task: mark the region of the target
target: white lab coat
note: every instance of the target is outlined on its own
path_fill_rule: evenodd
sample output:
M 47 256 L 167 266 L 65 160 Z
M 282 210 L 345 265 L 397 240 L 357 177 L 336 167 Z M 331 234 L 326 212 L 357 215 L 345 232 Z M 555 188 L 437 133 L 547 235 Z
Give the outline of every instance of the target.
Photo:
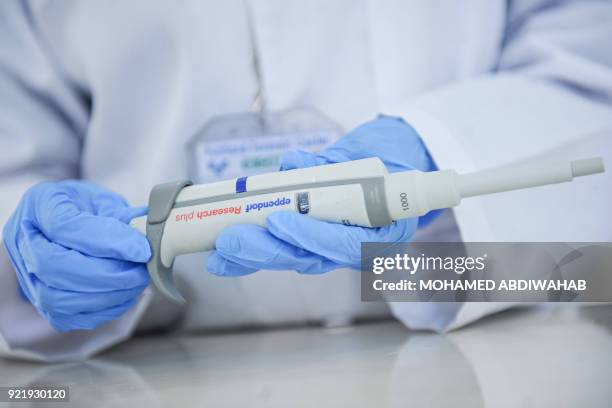
M 464 171 L 540 157 L 576 157 L 603 155 L 612 164 L 612 53 L 612 5 L 609 1 L 471 0 L 460 2 L 437 0 L 195 1 L 14 1 L 0 3 L 0 225 L 8 218 L 26 188 L 48 178 L 87 178 L 123 195 L 133 204 L 144 204 L 153 184 L 186 177 L 185 143 L 211 116 L 251 110 L 260 86 L 266 109 L 276 110 L 313 105 L 348 130 L 381 112 L 402 116 L 420 132 L 439 167 Z M 186 256 L 176 262 L 180 280 L 188 290 L 189 306 L 182 312 L 158 303 L 148 291 L 135 308 L 118 320 L 91 331 L 57 334 L 18 293 L 16 279 L 2 248 L 0 258 L 0 348 L 4 354 L 49 361 L 87 357 L 130 336 L 137 327 L 174 324 L 183 329 L 272 324 L 321 320 L 333 323 L 389 313 L 384 305 L 360 303 L 358 274 L 348 269 L 314 277 L 264 271 L 241 279 L 220 279 L 206 273 L 203 255 Z M 609 241 L 612 237 L 610 176 L 598 176 L 572 184 L 469 200 L 430 230 L 453 235 L 454 218 L 464 241 L 568 240 Z M 457 327 L 507 305 L 400 304 L 391 304 L 391 312 L 409 327 L 442 330 Z

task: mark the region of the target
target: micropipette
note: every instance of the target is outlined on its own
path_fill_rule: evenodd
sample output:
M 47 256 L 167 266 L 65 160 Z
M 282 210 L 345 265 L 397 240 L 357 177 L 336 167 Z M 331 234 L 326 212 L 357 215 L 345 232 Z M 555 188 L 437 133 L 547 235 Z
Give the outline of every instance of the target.
M 433 210 L 457 206 L 464 198 L 571 181 L 575 177 L 604 172 L 603 159 L 597 158 L 569 161 L 538 162 L 497 168 L 459 175 L 453 170 L 442 170 L 429 172 L 411 171 L 388 173 L 382 161 L 376 157 L 360 160 L 265 174 L 208 184 L 194 185 L 187 180 L 156 185 L 150 194 L 148 215 L 134 219 L 130 224 L 147 236 L 152 249 L 152 257 L 147 266 L 153 283 L 163 295 L 177 303 L 184 303 L 184 299 L 174 285 L 172 270 L 174 259 L 177 255 L 213 250 L 216 238 L 224 228 L 237 224 L 247 223 L 265 226 L 267 216 L 273 211 L 293 211 L 325 221 L 365 227 L 380 227 L 401 219 L 418 217 Z

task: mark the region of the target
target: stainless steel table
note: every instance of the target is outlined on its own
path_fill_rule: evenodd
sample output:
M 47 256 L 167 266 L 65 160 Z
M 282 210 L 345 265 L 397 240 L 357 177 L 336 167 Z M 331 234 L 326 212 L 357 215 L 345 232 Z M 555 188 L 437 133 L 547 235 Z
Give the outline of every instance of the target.
M 439 406 L 460 407 L 612 407 L 612 305 L 577 309 L 569 307 L 551 310 L 516 310 L 496 315 L 458 331 L 444 335 L 409 331 L 395 322 L 374 323 L 334 329 L 306 328 L 182 336 L 154 336 L 137 338 L 87 362 L 56 365 L 46 365 L 0 360 L 0 385 L 26 385 L 30 383 L 52 383 L 70 385 L 71 406 L 96 404 L 104 406 L 215 406 L 318 407 L 330 406 L 373 407 Z M 13 405 L 23 407 L 27 402 Z

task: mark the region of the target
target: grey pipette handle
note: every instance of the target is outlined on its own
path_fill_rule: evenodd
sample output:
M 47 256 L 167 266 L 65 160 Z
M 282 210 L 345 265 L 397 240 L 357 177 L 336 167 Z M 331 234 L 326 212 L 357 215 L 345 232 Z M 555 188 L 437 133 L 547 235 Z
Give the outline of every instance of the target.
M 151 247 L 152 256 L 147 264 L 147 268 L 152 281 L 161 294 L 172 300 L 179 305 L 185 303 L 185 300 L 177 289 L 174 283 L 173 273 L 173 265 L 165 266 L 161 259 L 161 244 L 165 226 L 168 217 L 174 205 L 177 196 L 183 188 L 192 184 L 190 180 L 182 180 L 158 185 L 156 185 L 153 189 L 150 195 L 149 202 L 149 208 L 146 227 L 146 235 Z

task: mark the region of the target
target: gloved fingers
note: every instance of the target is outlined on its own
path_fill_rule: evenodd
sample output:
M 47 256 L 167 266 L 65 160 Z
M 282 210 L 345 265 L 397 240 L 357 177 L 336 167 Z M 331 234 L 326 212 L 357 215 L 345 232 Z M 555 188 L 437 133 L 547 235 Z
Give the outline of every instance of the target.
M 280 170 L 287 170 L 362 159 L 379 156 L 383 161 L 390 172 L 404 171 L 417 168 L 421 170 L 431 170 L 431 159 L 421 139 L 415 130 L 401 118 L 380 115 L 377 119 L 365 123 L 351 131 L 331 146 L 316 154 L 298 150 L 286 153 L 281 159 Z M 375 138 L 376 142 L 372 142 Z
M 218 276 L 233 277 L 249 275 L 258 271 L 258 269 L 244 266 L 226 259 L 215 251 L 214 251 L 209 254 L 207 262 L 207 271 Z
M 110 321 L 115 320 L 132 308 L 136 303 L 138 299 L 133 299 L 121 304 L 100 311 L 72 314 L 54 313 L 44 312 L 44 316 L 55 329 L 60 332 L 67 332 L 73 330 L 91 330 L 96 328 L 101 325 Z
M 127 207 L 128 204 L 124 197 L 95 183 L 86 180 L 78 179 L 70 179 L 57 182 L 49 182 L 50 190 L 57 190 L 58 188 L 64 191 L 74 199 L 80 202 L 92 202 L 93 207 L 103 207 L 107 206 L 118 207 Z
M 415 169 L 424 171 L 433 170 L 435 166 L 422 140 L 414 128 L 400 118 L 381 115 L 378 118 L 365 123 L 352 130 L 327 149 L 318 154 L 326 157 L 332 162 L 337 162 L 345 160 L 335 160 L 334 156 L 343 156 L 351 160 L 357 160 L 377 156 L 383 161 L 390 173 Z
M 304 215 L 292 212 L 276 212 L 269 215 L 267 219 L 267 226 L 270 233 L 281 240 L 312 253 L 317 254 L 337 264 L 350 266 L 354 268 L 359 268 L 362 242 L 403 242 L 409 239 L 416 229 L 417 220 L 405 220 L 380 228 L 365 228 L 338 224 L 321 221 Z
M 37 206 L 36 216 L 39 228 L 48 239 L 61 245 L 91 256 L 120 259 L 136 262 L 147 262 L 151 255 L 149 243 L 143 235 L 125 223 L 112 217 L 98 216 L 81 210 L 76 202 L 71 200 L 67 194 L 58 193 L 50 195 L 46 201 Z
M 18 247 L 18 242 L 21 235 L 19 224 L 19 218 L 17 213 L 14 213 L 5 224 L 2 233 L 2 240 L 6 248 L 6 252 L 12 263 L 17 271 L 26 269 Z
M 33 288 L 33 280 L 36 280 L 35 276 L 28 273 L 25 269 L 21 270 L 23 269 L 16 270 L 16 276 L 19 286 L 21 290 L 21 294 L 32 304 L 34 304 L 35 300 L 33 296 L 34 289 Z
M 100 215 L 113 216 L 114 212 L 129 207 L 127 201 L 121 196 L 115 193 L 93 183 L 83 180 L 65 180 L 61 181 L 49 181 L 40 183 L 30 189 L 26 194 L 26 201 L 30 204 L 35 204 L 36 209 L 47 209 L 56 203 L 64 200 L 72 202 L 76 205 L 81 212 L 86 212 L 96 215 Z
M 27 272 L 35 275 L 48 286 L 60 289 L 84 292 L 101 292 L 146 286 L 149 282 L 149 277 L 145 264 L 113 259 L 92 257 L 62 246 L 50 241 L 34 227 L 25 225 L 17 245 Z
M 128 224 L 134 218 L 146 215 L 148 211 L 148 206 L 141 206 L 137 207 L 118 207 L 110 208 L 99 211 L 96 215 L 114 218 L 126 224 Z
M 148 206 L 139 206 L 137 207 L 129 207 L 123 210 L 123 212 L 119 215 L 118 219 L 122 222 L 129 224 L 133 219 L 138 217 L 147 215 L 148 211 Z
M 344 162 L 351 160 L 351 152 L 346 149 L 339 143 L 336 144 L 316 154 L 301 150 L 293 150 L 286 153 L 280 158 L 280 171 L 311 167 L 322 165 Z M 372 155 L 367 157 L 372 157 Z
M 34 278 L 34 293 L 35 305 L 38 309 L 49 311 L 50 313 L 71 314 L 100 311 L 122 304 L 139 296 L 147 286 L 141 286 L 133 288 L 117 290 L 105 292 L 79 292 L 63 290 L 48 286 L 38 279 Z
M 230 261 L 249 268 L 256 269 L 283 270 L 295 270 L 301 273 L 310 274 L 323 273 L 340 267 L 328 260 L 278 239 L 269 233 L 265 228 L 254 225 L 246 224 L 233 226 L 224 230 L 216 240 L 216 247 L 218 254 Z
M 281 156 L 280 161 L 280 170 L 282 171 L 303 168 L 318 166 L 323 164 L 327 164 L 329 163 L 325 158 L 317 156 L 318 155 L 306 151 L 300 150 L 291 150 Z
M 360 243 L 353 236 L 353 232 L 347 226 L 320 221 L 303 215 L 290 212 L 276 212 L 269 215 L 267 219 L 267 226 L 270 233 L 278 239 L 309 252 L 317 254 L 336 263 L 355 267 L 359 263 Z
M 418 228 L 424 228 L 428 226 L 430 224 L 445 211 L 447 210 L 445 209 L 436 209 L 438 210 L 433 210 L 424 215 L 419 217 L 418 220 Z
M 388 242 L 392 243 L 403 242 L 408 242 L 412 237 L 418 228 L 419 218 L 406 219 L 397 221 L 382 227 L 370 229 L 365 229 L 370 231 L 369 242 Z
M 110 217 L 115 218 L 127 224 L 135 217 L 147 214 L 147 206 L 134 207 L 130 207 L 126 200 L 122 196 L 93 183 L 83 180 L 66 180 L 56 183 L 69 197 L 76 202 L 80 210 L 95 215 Z M 46 195 L 53 194 L 54 189 L 49 188 L 43 193 Z

